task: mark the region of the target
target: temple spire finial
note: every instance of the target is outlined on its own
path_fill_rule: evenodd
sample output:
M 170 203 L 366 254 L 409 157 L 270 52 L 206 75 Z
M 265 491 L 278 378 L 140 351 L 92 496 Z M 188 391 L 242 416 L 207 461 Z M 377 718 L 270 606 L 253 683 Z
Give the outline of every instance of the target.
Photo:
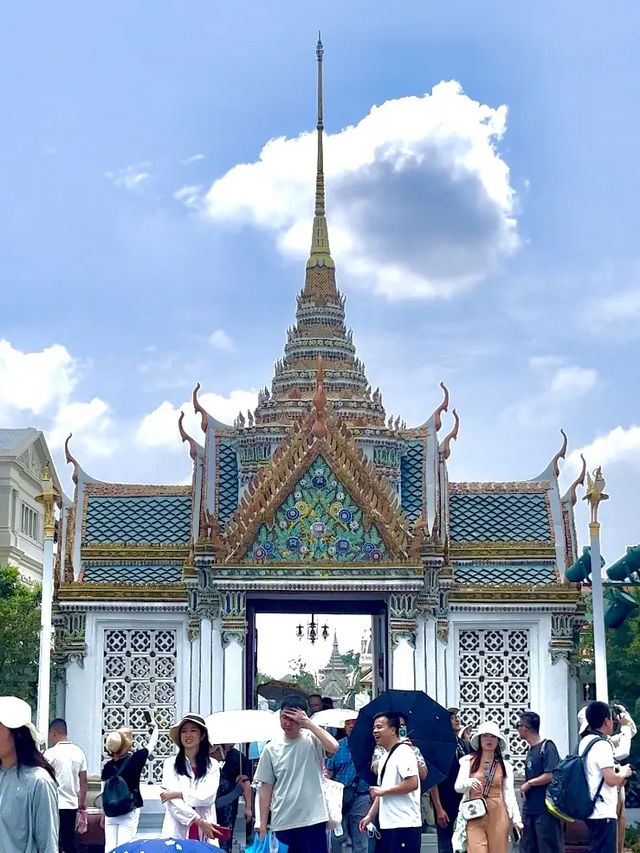
M 306 268 L 319 266 L 334 267 L 330 254 L 327 223 L 326 218 L 323 156 L 323 89 L 322 66 L 324 50 L 319 32 L 316 48 L 317 66 L 317 162 L 314 219 L 312 237 L 311 252 Z

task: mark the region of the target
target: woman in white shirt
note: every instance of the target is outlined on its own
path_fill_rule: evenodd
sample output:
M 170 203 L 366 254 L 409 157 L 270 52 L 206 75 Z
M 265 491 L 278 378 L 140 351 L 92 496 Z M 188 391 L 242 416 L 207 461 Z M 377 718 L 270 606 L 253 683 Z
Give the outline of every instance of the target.
M 522 830 L 522 822 L 515 794 L 513 766 L 501 755 L 507 748 L 507 741 L 494 722 L 483 722 L 471 739 L 472 753 L 460 759 L 460 768 L 455 785 L 456 792 L 464 794 L 462 802 L 484 796 L 487 806 L 487 813 L 482 817 L 478 817 L 467 822 L 467 853 L 507 853 L 509 841 L 509 830 L 512 825 Z
M 178 754 L 165 760 L 163 768 L 163 791 L 160 798 L 165 807 L 165 816 L 162 829 L 162 838 L 185 838 L 204 841 L 216 846 L 221 833 L 216 827 L 216 817 L 215 800 L 220 778 L 219 763 L 209 757 L 211 747 L 204 719 L 199 714 L 189 713 L 170 729 L 170 737 L 178 747 Z

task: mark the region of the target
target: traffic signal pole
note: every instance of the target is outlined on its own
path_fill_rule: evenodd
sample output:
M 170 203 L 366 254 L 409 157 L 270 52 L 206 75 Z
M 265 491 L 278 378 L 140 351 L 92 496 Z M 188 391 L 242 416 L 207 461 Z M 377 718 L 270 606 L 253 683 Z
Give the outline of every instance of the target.
M 596 700 L 608 703 L 608 676 L 607 669 L 603 587 L 600 546 L 600 525 L 598 521 L 593 521 L 589 523 L 592 588 L 592 607 Z
M 604 613 L 604 605 L 602 571 L 600 547 L 600 525 L 598 519 L 598 511 L 600 502 L 610 497 L 604 493 L 605 481 L 599 466 L 594 472 L 593 477 L 588 476 L 587 489 L 584 499 L 588 501 L 591 515 L 589 527 L 590 533 L 590 546 L 592 597 L 593 629 L 596 690 L 596 700 L 608 703 L 608 686 Z

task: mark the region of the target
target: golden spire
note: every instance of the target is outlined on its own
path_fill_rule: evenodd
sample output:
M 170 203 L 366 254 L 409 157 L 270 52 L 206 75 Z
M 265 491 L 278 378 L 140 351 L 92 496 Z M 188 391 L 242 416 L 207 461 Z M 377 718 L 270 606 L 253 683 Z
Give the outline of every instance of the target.
M 316 50 L 318 74 L 317 91 L 317 166 L 316 183 L 315 206 L 310 257 L 307 262 L 307 268 L 322 266 L 334 268 L 334 263 L 330 255 L 328 232 L 326 217 L 323 160 L 323 101 L 322 78 L 322 64 L 324 51 L 319 32 Z

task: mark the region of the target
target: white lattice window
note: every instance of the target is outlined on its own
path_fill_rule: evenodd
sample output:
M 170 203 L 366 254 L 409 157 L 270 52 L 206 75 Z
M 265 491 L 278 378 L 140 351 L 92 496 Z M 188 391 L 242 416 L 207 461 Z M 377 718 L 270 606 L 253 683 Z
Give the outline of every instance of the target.
M 152 710 L 160 730 L 160 737 L 153 758 L 148 761 L 141 782 L 161 782 L 162 765 L 165 758 L 175 752 L 168 730 L 175 720 L 176 710 L 176 681 L 177 635 L 175 630 L 159 629 L 108 629 L 104 635 L 103 685 L 102 696 L 102 722 L 103 744 L 106 732 L 129 725 L 135 734 L 134 749 L 145 746 L 149 737 L 149 728 L 144 712 Z
M 476 726 L 481 722 L 487 720 L 496 722 L 508 740 L 510 755 L 517 775 L 524 775 L 524 757 L 528 746 L 519 737 L 514 727 L 521 712 L 530 708 L 530 652 L 529 631 L 525 629 L 477 629 L 459 631 L 459 704 L 464 722 Z

